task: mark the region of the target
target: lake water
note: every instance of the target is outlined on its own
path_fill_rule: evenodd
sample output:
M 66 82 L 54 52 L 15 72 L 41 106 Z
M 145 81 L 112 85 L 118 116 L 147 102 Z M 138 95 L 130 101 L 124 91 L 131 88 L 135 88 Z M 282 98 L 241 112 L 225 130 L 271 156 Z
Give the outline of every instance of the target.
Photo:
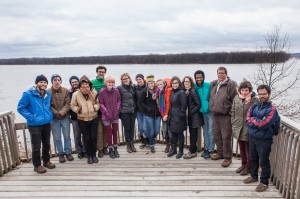
M 60 74 L 62 78 L 62 86 L 69 88 L 69 77 L 73 75 L 81 76 L 85 75 L 92 79 L 96 77 L 95 69 L 98 65 L 0 65 L 0 112 L 12 110 L 16 113 L 16 118 L 17 122 L 23 122 L 26 120 L 16 112 L 16 108 L 19 100 L 25 90 L 34 85 L 35 79 L 37 75 L 44 74 L 48 79 L 49 83 L 48 87 L 51 87 L 50 79 L 52 74 Z M 120 75 L 126 72 L 128 72 L 134 80 L 136 74 L 141 73 L 145 75 L 145 77 L 150 74 L 154 74 L 155 79 L 167 77 L 178 76 L 182 79 L 184 76 L 189 75 L 193 77 L 194 72 L 197 70 L 203 70 L 206 76 L 205 81 L 211 81 L 217 79 L 216 71 L 219 66 L 223 66 L 227 68 L 229 77 L 239 83 L 245 78 L 249 79 L 256 69 L 257 65 L 255 64 L 208 64 L 204 65 L 198 64 L 174 65 L 138 65 L 105 65 L 108 70 L 106 76 L 112 76 L 116 78 L 116 85 L 120 85 Z M 294 94 L 295 96 L 300 97 L 299 88 Z

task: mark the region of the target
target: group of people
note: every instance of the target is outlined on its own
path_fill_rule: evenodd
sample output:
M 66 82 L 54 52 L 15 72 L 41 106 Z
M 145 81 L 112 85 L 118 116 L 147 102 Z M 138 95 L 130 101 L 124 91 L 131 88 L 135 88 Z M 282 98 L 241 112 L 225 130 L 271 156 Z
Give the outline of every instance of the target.
M 124 132 L 128 153 L 137 152 L 134 142 L 135 121 L 137 120 L 139 134 L 141 142 L 140 149 L 149 148 L 151 152 L 155 153 L 156 136 L 161 132 L 166 142 L 165 154 L 170 157 L 189 159 L 197 157 L 198 128 L 203 127 L 204 147 L 203 158 L 215 160 L 224 159 L 221 166 L 228 167 L 232 162 L 232 135 L 238 140 L 242 165 L 235 171 L 241 175 L 252 175 L 245 179 L 244 183 L 258 182 L 258 166 L 262 168 L 260 182 L 255 191 L 263 191 L 267 189 L 270 176 L 270 164 L 269 157 L 275 125 L 280 118 L 274 106 L 270 100 L 271 90 L 268 85 L 262 85 L 257 88 L 257 95 L 253 90 L 251 83 L 243 80 L 238 86 L 236 82 L 229 78 L 225 67 L 218 67 L 217 72 L 217 80 L 210 82 L 205 82 L 205 73 L 199 69 L 194 73 L 194 77 L 186 76 L 181 80 L 177 76 L 155 80 L 153 75 L 145 76 L 139 73 L 135 77 L 136 85 L 127 72 L 120 76 L 121 84 L 115 87 L 115 78 L 111 76 L 105 77 L 107 69 L 104 65 L 96 68 L 97 77 L 91 81 L 85 74 L 79 79 L 76 75 L 69 78 L 71 89 L 61 87 L 62 79 L 58 73 L 51 76 L 52 87 L 47 90 L 48 80 L 44 75 L 36 76 L 35 85 L 25 92 L 18 103 L 18 112 L 26 118 L 32 145 L 32 162 L 37 173 L 46 173 L 45 167 L 49 169 L 55 168 L 55 164 L 50 162 L 50 132 L 52 132 L 60 163 L 73 160 L 70 135 L 70 122 L 73 128 L 75 147 L 79 160 L 86 156 L 88 164 L 98 163 L 99 159 L 108 154 L 110 158 L 119 158 L 118 148 L 118 124 L 120 118 L 124 127 Z M 190 144 L 188 152 L 184 155 L 184 133 L 189 127 L 189 134 Z M 40 151 L 42 142 L 42 151 L 43 167 L 41 164 Z M 63 143 L 61 138 L 63 134 Z M 96 154 L 98 150 L 98 158 Z

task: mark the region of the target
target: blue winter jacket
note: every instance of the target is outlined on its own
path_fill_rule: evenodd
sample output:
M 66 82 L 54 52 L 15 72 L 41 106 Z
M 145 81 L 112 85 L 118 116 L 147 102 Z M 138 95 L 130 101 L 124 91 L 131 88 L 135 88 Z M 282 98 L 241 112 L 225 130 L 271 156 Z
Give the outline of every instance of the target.
M 53 117 L 53 115 L 51 109 L 51 95 L 47 90 L 44 98 L 40 95 L 36 89 L 35 85 L 34 87 L 31 88 L 24 92 L 18 104 L 17 110 L 27 121 L 27 125 L 30 126 L 37 126 L 47 124 L 51 122 Z
M 210 90 L 210 84 L 209 82 L 205 82 L 200 86 L 199 87 L 196 83 L 194 86 L 195 86 L 195 89 L 199 97 L 201 102 L 201 106 L 199 110 L 200 112 L 205 114 L 210 112 L 209 106 Z
M 280 119 L 279 115 L 274 105 L 272 105 L 272 102 L 268 102 L 264 104 L 262 104 L 259 102 L 254 103 L 249 109 L 247 113 L 247 118 L 246 120 L 249 127 L 249 136 L 259 139 L 272 139 L 275 125 L 275 122 Z

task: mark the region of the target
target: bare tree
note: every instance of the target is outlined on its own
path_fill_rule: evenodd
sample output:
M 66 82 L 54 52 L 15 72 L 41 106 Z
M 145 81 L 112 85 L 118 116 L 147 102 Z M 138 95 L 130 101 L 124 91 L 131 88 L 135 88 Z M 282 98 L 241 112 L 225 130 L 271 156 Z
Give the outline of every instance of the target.
M 290 60 L 290 49 L 289 36 L 286 34 L 281 34 L 281 26 L 275 26 L 273 30 L 264 36 L 265 40 L 265 46 L 261 47 L 260 51 L 262 56 L 260 58 L 260 63 L 252 79 L 255 86 L 263 84 L 269 85 L 272 90 L 272 94 L 271 98 L 277 105 L 280 113 L 291 118 L 300 118 L 300 96 L 298 95 L 300 90 L 299 84 L 300 76 L 300 68 L 297 64 L 297 60 L 293 58 Z

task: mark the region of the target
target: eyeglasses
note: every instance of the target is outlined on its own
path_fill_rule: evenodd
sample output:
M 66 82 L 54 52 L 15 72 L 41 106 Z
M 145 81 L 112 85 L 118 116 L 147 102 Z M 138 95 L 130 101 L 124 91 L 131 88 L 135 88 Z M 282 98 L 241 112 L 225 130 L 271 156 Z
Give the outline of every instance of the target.
M 189 81 L 184 81 L 184 83 L 192 83 Z
M 129 79 L 129 78 L 123 78 L 122 81 L 130 80 Z
M 263 96 L 268 95 L 268 93 L 258 93 L 259 96 Z
M 71 84 L 79 83 L 78 82 L 78 81 L 72 81 Z
M 105 74 L 107 72 L 103 71 L 97 71 L 98 74 Z
M 179 82 L 172 82 L 172 84 L 179 84 Z

